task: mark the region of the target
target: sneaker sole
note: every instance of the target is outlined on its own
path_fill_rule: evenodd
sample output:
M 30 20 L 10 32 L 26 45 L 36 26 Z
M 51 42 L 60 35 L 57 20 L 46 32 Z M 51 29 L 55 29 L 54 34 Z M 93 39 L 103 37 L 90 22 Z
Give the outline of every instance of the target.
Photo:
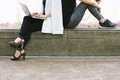
M 102 29 L 109 29 L 107 28 L 111 29 L 115 29 L 117 27 L 102 27 L 100 26 L 97 28 Z

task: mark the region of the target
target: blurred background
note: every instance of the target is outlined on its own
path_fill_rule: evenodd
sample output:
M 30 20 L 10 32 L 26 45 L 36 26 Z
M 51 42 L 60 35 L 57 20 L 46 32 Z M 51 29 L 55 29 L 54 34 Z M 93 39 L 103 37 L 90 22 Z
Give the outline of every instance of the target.
M 20 27 L 20 25 L 24 16 L 25 16 L 24 11 L 23 13 L 22 9 L 18 3 L 19 2 L 25 3 L 27 5 L 31 12 L 38 12 L 39 10 L 39 0 L 0 0 L 0 28 L 3 29 L 1 28 L 8 29 L 15 29 L 13 28 L 19 29 Z M 103 11 L 101 11 L 104 17 L 111 20 L 113 22 L 119 22 L 120 20 L 120 12 L 119 8 L 120 4 L 120 0 L 102 0 L 101 4 L 102 10 Z M 86 12 L 79 26 L 80 27 L 84 26 L 88 26 L 90 25 L 94 27 L 94 26 L 90 24 L 97 24 L 98 21 L 88 12 L 90 11 L 86 11 Z

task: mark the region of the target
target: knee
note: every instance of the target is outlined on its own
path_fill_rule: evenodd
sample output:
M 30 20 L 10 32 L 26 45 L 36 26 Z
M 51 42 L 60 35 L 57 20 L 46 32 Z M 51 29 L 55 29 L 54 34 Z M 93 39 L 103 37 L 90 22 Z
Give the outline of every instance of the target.
M 92 6 L 95 6 L 97 2 L 96 2 L 92 0 L 79 0 L 82 2 Z

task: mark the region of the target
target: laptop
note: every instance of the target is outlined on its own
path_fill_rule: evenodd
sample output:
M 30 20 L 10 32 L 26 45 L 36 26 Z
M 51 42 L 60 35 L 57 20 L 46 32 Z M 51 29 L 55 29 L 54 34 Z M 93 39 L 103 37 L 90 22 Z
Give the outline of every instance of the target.
M 43 18 L 39 18 L 35 16 L 32 15 L 26 4 L 20 3 L 19 1 L 19 3 L 22 8 L 22 9 L 27 16 L 30 16 L 34 18 L 41 19 L 45 19 Z

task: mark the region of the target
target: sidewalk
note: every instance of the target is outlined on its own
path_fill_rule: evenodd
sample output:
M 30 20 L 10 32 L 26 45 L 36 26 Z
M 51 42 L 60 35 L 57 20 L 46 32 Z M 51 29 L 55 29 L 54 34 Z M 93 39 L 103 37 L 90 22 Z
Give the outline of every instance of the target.
M 10 57 L 0 57 L 0 80 L 120 80 L 120 57 L 28 57 L 28 55 L 25 61 L 12 61 L 8 58 Z

